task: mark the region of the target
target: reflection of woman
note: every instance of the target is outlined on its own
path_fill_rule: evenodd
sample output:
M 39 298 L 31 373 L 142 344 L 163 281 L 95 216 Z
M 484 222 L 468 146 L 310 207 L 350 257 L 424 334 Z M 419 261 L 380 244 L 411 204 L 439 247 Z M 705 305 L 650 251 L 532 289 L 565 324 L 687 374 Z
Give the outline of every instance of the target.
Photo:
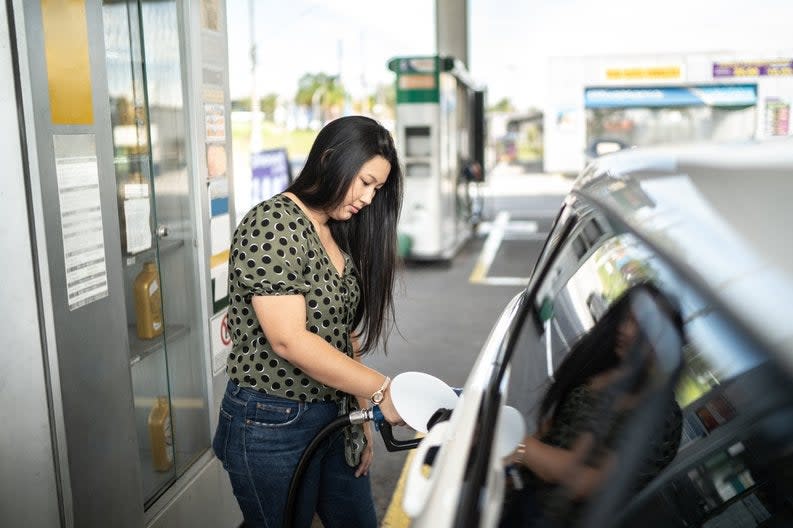
M 305 448 L 320 430 L 337 417 L 371 400 L 379 404 L 386 419 L 394 425 L 402 422 L 391 401 L 388 377 L 362 364 L 359 357 L 385 340 L 393 307 L 392 296 L 396 258 L 396 226 L 401 200 L 401 172 L 391 134 L 370 118 L 351 116 L 334 120 L 319 132 L 300 176 L 286 191 L 253 207 L 243 218 L 233 237 L 229 267 L 229 327 L 234 344 L 227 363 L 228 382 L 212 447 L 228 473 L 247 526 L 281 526 L 290 480 Z M 371 428 L 349 427 L 320 446 L 303 478 L 295 514 L 296 526 L 309 526 L 316 510 L 326 528 L 377 525 L 368 474 L 372 458 Z
M 651 294 L 657 306 L 673 319 L 682 337 L 682 324 L 678 313 L 653 286 L 646 284 L 631 288 L 615 302 L 597 324 L 574 345 L 554 375 L 554 380 L 541 402 L 537 422 L 537 432 L 532 436 L 528 436 L 513 454 L 510 460 L 523 468 L 528 491 L 508 505 L 503 524 L 509 526 L 526 525 L 540 517 L 563 525 L 570 524 L 580 513 L 582 501 L 597 489 L 614 457 L 613 453 L 620 431 L 632 409 L 638 405 L 646 376 L 636 375 L 633 358 L 627 359 L 639 333 L 638 325 L 630 312 L 630 293 L 640 288 Z M 682 421 L 679 407 L 675 404 L 665 424 L 662 437 L 644 462 L 637 484 L 643 486 L 674 458 L 680 440 Z

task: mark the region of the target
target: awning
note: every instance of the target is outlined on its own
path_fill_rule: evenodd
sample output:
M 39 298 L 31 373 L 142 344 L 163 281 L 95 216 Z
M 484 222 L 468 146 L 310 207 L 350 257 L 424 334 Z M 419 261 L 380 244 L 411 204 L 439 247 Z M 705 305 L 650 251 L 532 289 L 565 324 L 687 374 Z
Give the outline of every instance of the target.
M 666 107 L 697 106 L 742 107 L 755 105 L 757 101 L 757 85 L 708 85 L 703 86 L 677 87 L 673 86 L 655 87 L 639 87 L 589 88 L 585 89 L 585 107 L 589 109 L 604 108 Z

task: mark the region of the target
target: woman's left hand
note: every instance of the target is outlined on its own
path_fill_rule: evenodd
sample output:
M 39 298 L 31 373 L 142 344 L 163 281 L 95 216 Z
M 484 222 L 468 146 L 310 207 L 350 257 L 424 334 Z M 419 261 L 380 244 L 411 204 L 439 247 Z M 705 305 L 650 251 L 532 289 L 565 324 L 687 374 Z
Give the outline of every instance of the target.
M 355 477 L 366 476 L 373 460 L 373 452 L 372 429 L 370 422 L 363 424 L 364 433 L 367 441 L 367 444 L 362 453 L 360 463 L 355 472 Z

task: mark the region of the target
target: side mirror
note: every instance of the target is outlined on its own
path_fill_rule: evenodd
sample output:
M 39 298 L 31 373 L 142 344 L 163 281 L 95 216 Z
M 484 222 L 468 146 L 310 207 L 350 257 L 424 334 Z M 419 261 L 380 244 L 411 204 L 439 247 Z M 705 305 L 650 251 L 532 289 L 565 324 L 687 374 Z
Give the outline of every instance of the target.
M 598 138 L 600 139 L 595 139 L 591 142 L 586 150 L 586 154 L 591 158 L 595 158 L 625 149 L 630 148 L 630 145 L 618 139 Z
M 601 156 L 606 154 L 615 152 L 621 150 L 626 147 L 621 144 L 615 141 L 604 141 L 596 144 L 595 147 L 595 152 L 597 156 Z

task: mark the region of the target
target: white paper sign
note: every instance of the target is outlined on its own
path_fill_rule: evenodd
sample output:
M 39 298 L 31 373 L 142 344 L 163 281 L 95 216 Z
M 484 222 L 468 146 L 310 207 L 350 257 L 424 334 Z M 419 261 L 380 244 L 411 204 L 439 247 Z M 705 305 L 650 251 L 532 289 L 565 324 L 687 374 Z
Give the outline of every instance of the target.
M 150 211 L 149 188 L 147 184 L 125 184 L 124 189 L 124 212 L 126 243 L 126 250 L 129 255 L 149 249 L 152 244 L 151 230 L 149 221 Z
M 229 249 L 231 236 L 230 231 L 230 219 L 229 214 L 216 216 L 211 218 L 210 223 L 211 249 L 211 254 L 214 255 L 220 253 Z
M 67 296 L 69 309 L 74 310 L 108 295 L 107 275 L 99 185 L 97 157 L 93 155 L 68 155 L 72 145 L 89 146 L 95 153 L 93 136 L 76 137 L 62 136 L 55 136 L 56 172 L 58 185 L 65 268 Z

